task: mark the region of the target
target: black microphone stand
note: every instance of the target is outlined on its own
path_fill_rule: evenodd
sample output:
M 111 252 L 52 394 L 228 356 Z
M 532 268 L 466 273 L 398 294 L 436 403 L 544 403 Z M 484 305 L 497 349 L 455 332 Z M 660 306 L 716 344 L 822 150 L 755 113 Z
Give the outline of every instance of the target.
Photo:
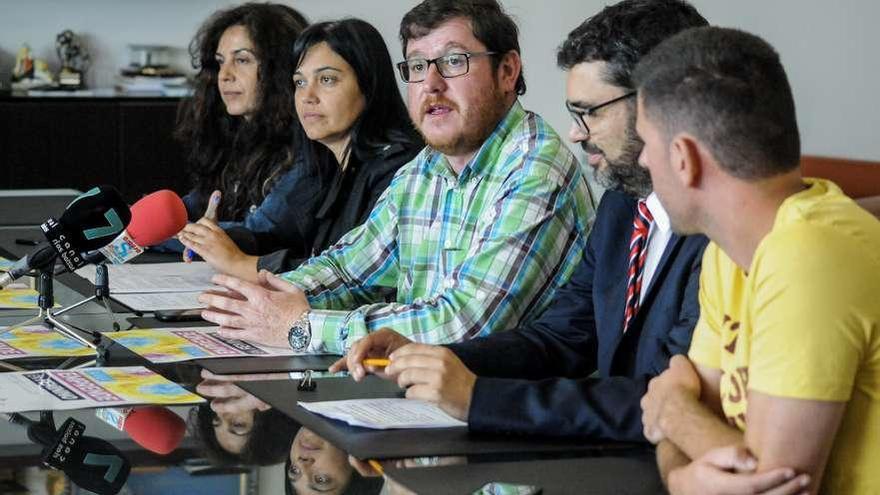
M 93 301 L 100 301 L 105 309 L 112 323 L 113 331 L 120 331 L 121 327 L 110 307 L 110 293 L 109 270 L 105 263 L 100 263 L 96 265 L 94 285 L 94 295 L 93 295 L 74 304 L 64 308 L 54 313 L 57 316 L 83 305 Z
M 36 280 L 36 288 L 39 292 L 38 301 L 39 310 L 37 315 L 25 321 L 10 327 L 11 328 L 22 326 L 31 325 L 37 323 L 42 323 L 64 335 L 69 337 L 93 349 L 97 349 L 96 344 L 83 337 L 66 323 L 56 317 L 71 308 L 63 309 L 57 312 L 53 312 L 54 300 L 54 266 L 50 266 L 38 269 Z
M 43 446 L 51 444 L 54 441 L 57 431 L 54 419 L 53 411 L 40 411 L 40 421 L 34 421 L 19 413 L 5 413 L 4 415 L 10 423 L 19 425 L 27 429 L 27 433 L 30 440 Z

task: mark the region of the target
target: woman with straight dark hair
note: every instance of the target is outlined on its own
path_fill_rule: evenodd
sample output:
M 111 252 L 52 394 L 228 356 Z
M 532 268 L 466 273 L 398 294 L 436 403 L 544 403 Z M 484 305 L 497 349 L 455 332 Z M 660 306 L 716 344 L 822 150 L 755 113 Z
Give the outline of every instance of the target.
M 215 12 L 200 28 L 190 45 L 193 66 L 199 69 L 195 81 L 194 96 L 181 104 L 175 136 L 188 148 L 188 160 L 195 187 L 184 198 L 190 220 L 195 221 L 203 216 L 213 191 L 221 192 L 215 218 L 223 228 L 241 227 L 271 240 L 277 247 L 311 232 L 313 222 L 304 222 L 291 206 L 302 192 L 299 177 L 315 173 L 295 161 L 298 124 L 293 107 L 293 90 L 289 82 L 293 67 L 289 55 L 289 47 L 309 23 L 300 13 L 286 5 L 248 3 Z M 162 246 L 175 250 L 183 250 L 175 240 Z
M 294 68 L 292 72 L 296 111 L 299 121 L 298 160 L 318 169 L 319 173 L 304 180 L 313 182 L 314 195 L 299 198 L 294 208 L 317 223 L 313 234 L 286 245 L 287 249 L 260 257 L 249 255 L 244 252 L 263 252 L 267 243 L 260 234 L 251 234 L 249 242 L 242 241 L 247 236 L 239 231 L 226 233 L 216 223 L 203 219 L 186 227 L 179 237 L 182 243 L 201 256 L 217 270 L 254 282 L 260 268 L 276 272 L 293 269 L 306 259 L 328 248 L 351 229 L 363 223 L 398 169 L 413 158 L 423 148 L 423 142 L 411 122 L 398 90 L 388 49 L 378 31 L 367 22 L 357 19 L 344 19 L 312 25 L 301 33 L 294 45 L 292 57 Z

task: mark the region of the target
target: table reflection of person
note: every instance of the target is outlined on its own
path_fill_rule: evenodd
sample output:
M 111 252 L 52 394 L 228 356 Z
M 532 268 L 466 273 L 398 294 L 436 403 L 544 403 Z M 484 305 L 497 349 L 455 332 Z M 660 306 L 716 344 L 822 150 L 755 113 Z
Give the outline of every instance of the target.
M 279 463 L 285 457 L 286 493 L 307 494 L 313 493 L 354 494 L 379 493 L 382 481 L 365 479 L 351 465 L 347 454 L 251 394 L 238 387 L 234 382 L 262 380 L 291 379 L 288 373 L 233 375 L 216 375 L 207 370 L 201 370 L 202 381 L 195 387 L 198 394 L 211 398 L 210 405 L 198 406 L 191 415 L 191 431 L 203 444 L 206 456 L 215 464 L 255 464 L 264 466 Z
M 382 485 L 382 479 L 363 477 L 349 462 L 348 453 L 334 446 L 307 428 L 301 426 L 291 445 L 289 456 L 285 465 L 287 480 L 285 487 L 287 495 L 320 493 L 325 494 L 378 494 Z
M 191 433 L 202 446 L 204 455 L 214 464 L 222 465 L 241 464 L 265 466 L 280 463 L 289 450 L 291 441 L 299 425 L 286 416 L 235 385 L 233 381 L 287 379 L 287 373 L 274 374 L 234 375 L 218 376 L 203 369 L 202 380 L 196 390 L 199 394 L 211 398 L 210 404 L 201 405 L 191 410 L 189 425 Z

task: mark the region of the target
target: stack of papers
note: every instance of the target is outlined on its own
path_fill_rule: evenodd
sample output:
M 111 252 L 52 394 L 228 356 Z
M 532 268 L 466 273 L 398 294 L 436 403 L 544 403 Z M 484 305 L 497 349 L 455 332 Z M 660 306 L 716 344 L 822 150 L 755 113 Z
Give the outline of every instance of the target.
M 178 263 L 129 264 L 107 265 L 109 276 L 111 297 L 136 311 L 181 310 L 201 308 L 206 307 L 197 300 L 200 293 L 213 287 L 211 277 L 216 273 L 206 262 Z M 88 265 L 76 271 L 78 275 L 94 282 L 96 266 Z
M 376 429 L 440 428 L 460 427 L 468 425 L 448 415 L 435 404 L 420 400 L 385 398 L 387 399 L 362 399 L 318 402 L 298 402 L 298 405 L 311 412 L 333 419 L 343 421 L 350 425 Z
M 180 386 L 143 367 L 119 367 L 115 368 L 88 368 L 72 370 L 55 370 L 0 373 L 0 413 L 22 412 L 44 410 L 65 410 L 123 406 L 143 404 L 176 405 L 203 403 L 204 399 L 187 391 Z
M 208 358 L 289 356 L 298 354 L 291 349 L 266 346 L 235 339 L 222 338 L 217 331 L 218 327 L 213 327 L 202 327 L 132 330 L 121 332 L 106 332 L 103 336 L 116 342 L 153 363 L 165 363 Z
M 139 76 L 117 76 L 116 88 L 121 92 L 135 95 L 139 94 L 186 97 L 192 94 L 192 90 L 185 76 L 173 77 Z

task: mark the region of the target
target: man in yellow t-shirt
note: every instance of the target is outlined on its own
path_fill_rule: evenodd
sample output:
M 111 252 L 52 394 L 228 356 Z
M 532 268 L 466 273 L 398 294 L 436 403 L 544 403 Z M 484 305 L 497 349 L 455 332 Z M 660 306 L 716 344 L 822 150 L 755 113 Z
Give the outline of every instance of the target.
M 848 198 L 831 182 L 800 177 L 799 139 L 792 95 L 777 53 L 762 39 L 733 29 L 696 28 L 665 41 L 641 62 L 636 72 L 639 100 L 637 129 L 645 144 L 640 162 L 650 170 L 655 189 L 677 233 L 705 233 L 712 241 L 704 254 L 700 293 L 701 314 L 687 358 L 674 357 L 669 370 L 652 381 L 642 403 L 645 436 L 658 445 L 658 464 L 671 493 L 739 493 L 732 483 L 748 479 L 747 493 L 880 493 L 880 222 Z

